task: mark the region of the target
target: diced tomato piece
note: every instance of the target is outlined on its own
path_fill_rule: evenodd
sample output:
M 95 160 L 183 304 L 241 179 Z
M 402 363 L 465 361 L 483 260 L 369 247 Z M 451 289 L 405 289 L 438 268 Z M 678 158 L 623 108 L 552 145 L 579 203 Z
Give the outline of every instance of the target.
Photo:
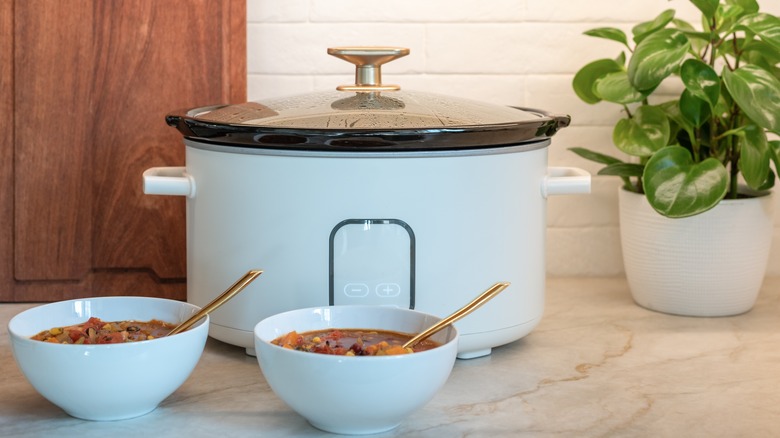
M 86 336 L 81 330 L 75 329 L 68 329 L 67 333 L 70 339 L 75 342 L 76 341 L 80 338 L 85 338 Z

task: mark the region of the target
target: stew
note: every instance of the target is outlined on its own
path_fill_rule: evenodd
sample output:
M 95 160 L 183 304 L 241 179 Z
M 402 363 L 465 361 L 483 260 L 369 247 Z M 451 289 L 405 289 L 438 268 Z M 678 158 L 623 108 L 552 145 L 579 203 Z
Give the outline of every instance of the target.
M 30 339 L 46 342 L 66 344 L 111 344 L 149 340 L 165 336 L 176 326 L 160 320 L 153 320 L 142 322 L 133 320 L 113 322 L 106 322 L 96 317 L 92 317 L 87 321 L 80 324 L 64 327 L 55 327 L 36 334 Z
M 418 343 L 411 348 L 403 348 L 403 344 L 414 336 L 398 332 L 366 329 L 329 329 L 325 330 L 312 331 L 299 334 L 295 330 L 273 340 L 272 343 L 289 349 L 323 354 L 353 356 L 380 356 L 406 354 L 428 350 L 440 346 L 437 342 L 426 339 Z

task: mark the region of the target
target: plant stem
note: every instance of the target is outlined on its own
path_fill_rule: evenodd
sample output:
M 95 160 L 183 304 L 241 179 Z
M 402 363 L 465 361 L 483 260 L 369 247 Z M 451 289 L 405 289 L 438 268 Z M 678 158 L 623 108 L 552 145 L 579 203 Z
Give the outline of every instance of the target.
M 726 143 L 726 157 L 729 166 L 730 180 L 730 187 L 726 198 L 737 199 L 738 189 L 738 180 L 739 170 L 738 165 L 740 154 L 736 144 L 738 137 L 735 135 L 730 135 L 725 139 Z M 740 112 L 739 107 L 734 103 L 731 110 L 730 127 L 729 125 L 730 130 L 735 129 L 739 126 Z
M 739 68 L 741 52 L 739 51 L 737 41 L 737 37 L 735 34 L 732 39 L 732 44 L 734 52 L 735 61 L 734 62 L 734 67 L 733 69 L 735 70 Z
M 730 167 L 730 185 L 728 195 L 727 193 L 727 198 L 732 199 L 736 199 L 738 192 L 738 177 L 739 171 L 736 162 L 739 160 L 733 160 Z
M 723 41 L 718 37 L 717 41 L 713 41 L 713 34 L 716 30 L 717 26 L 717 17 L 713 15 L 710 25 L 710 40 L 705 49 L 705 54 L 709 48 L 709 65 L 714 68 L 716 56 L 717 48 Z

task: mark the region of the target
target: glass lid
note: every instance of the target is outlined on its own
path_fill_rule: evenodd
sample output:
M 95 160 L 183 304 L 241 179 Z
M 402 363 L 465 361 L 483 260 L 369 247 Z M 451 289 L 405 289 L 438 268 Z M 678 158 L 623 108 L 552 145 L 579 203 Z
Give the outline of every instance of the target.
M 408 55 L 410 50 L 403 48 L 371 47 L 330 48 L 327 53 L 356 64 L 355 84 L 337 86 L 335 90 L 257 102 L 196 108 L 167 116 L 167 122 L 181 131 L 187 138 L 227 145 L 313 150 L 364 150 L 368 151 L 450 149 L 508 146 L 543 140 L 569 124 L 569 116 L 553 116 L 541 111 L 489 104 L 482 102 L 424 92 L 401 90 L 399 85 L 383 84 L 381 80 L 381 64 Z

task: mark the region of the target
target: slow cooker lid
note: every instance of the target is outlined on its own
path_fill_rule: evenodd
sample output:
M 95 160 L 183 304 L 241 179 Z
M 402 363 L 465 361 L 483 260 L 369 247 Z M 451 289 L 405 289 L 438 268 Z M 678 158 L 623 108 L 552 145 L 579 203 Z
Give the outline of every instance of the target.
M 541 111 L 489 104 L 477 101 L 423 92 L 400 90 L 400 86 L 383 84 L 381 80 L 381 64 L 407 55 L 410 49 L 386 47 L 343 47 L 328 49 L 328 53 L 356 65 L 355 84 L 337 86 L 336 90 L 257 102 L 196 108 L 167 116 L 167 122 L 181 131 L 186 137 L 218 144 L 252 147 L 316 150 L 407 150 L 454 149 L 514 145 L 543 140 L 569 124 L 570 116 L 553 116 Z

